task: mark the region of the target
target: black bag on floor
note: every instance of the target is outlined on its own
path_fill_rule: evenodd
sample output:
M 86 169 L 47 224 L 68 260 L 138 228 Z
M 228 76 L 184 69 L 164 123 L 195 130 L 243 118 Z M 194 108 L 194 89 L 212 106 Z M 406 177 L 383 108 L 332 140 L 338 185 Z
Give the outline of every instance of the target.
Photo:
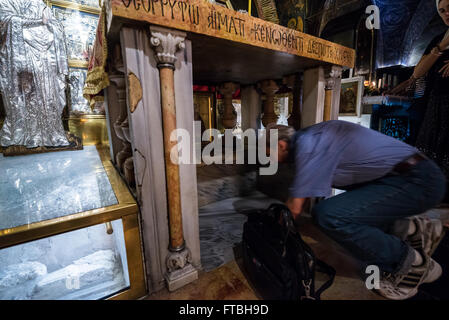
M 335 270 L 320 260 L 316 259 L 311 249 L 302 239 L 295 227 L 292 215 L 288 208 L 281 204 L 273 204 L 266 210 L 255 211 L 248 214 L 248 220 L 244 226 L 242 246 L 243 252 L 243 264 L 249 280 L 263 299 L 270 300 L 319 300 L 322 292 L 331 286 L 335 276 Z M 315 291 L 315 270 L 323 272 L 329 275 L 330 279 Z M 282 226 L 279 222 L 282 215 Z

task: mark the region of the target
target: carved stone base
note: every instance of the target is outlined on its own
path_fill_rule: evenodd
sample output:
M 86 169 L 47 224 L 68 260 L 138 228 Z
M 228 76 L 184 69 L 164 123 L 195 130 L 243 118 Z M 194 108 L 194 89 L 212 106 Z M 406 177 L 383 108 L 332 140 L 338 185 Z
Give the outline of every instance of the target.
M 33 154 L 40 153 L 44 153 L 60 151 L 69 151 L 82 150 L 83 148 L 82 139 L 69 132 L 65 133 L 70 144 L 68 146 L 56 147 L 47 147 L 43 146 L 35 148 L 27 148 L 24 146 L 12 146 L 5 148 L 0 148 L 0 152 L 2 152 L 4 156 L 16 156 Z
M 182 268 L 166 274 L 165 277 L 167 283 L 167 287 L 170 292 L 174 291 L 198 279 L 198 271 L 189 263 Z
M 186 247 L 182 247 L 184 248 L 177 251 L 170 251 L 167 257 L 166 262 L 167 269 L 168 271 L 165 277 L 169 291 L 173 291 L 178 289 L 197 279 L 198 277 L 198 273 L 196 269 L 192 266 L 191 261 L 191 251 Z

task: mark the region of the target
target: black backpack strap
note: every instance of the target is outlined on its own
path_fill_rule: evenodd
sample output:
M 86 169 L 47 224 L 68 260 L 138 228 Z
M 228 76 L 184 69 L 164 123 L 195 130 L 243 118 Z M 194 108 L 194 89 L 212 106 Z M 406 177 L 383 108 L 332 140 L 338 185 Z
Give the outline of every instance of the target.
M 314 257 L 313 251 L 310 248 L 303 240 L 298 232 L 298 238 L 308 250 L 312 255 L 315 261 L 316 271 L 324 273 L 329 276 L 329 280 L 324 283 L 319 289 L 315 291 L 314 298 L 318 300 L 320 299 L 320 295 L 333 284 L 336 273 L 335 269 L 329 265 L 322 261 Z M 278 220 L 281 215 L 283 216 L 284 226 L 287 238 L 290 232 L 297 233 L 296 224 L 290 211 L 286 205 L 282 204 L 273 204 L 269 206 L 268 211 L 273 212 L 276 220 Z M 286 248 L 284 246 L 284 254 Z
M 326 274 L 329 276 L 329 280 L 324 283 L 319 289 L 315 291 L 315 295 L 316 299 L 320 299 L 320 295 L 327 289 L 331 286 L 334 280 L 336 273 L 335 269 L 329 265 L 322 261 L 318 259 L 316 259 L 315 263 L 317 272 L 318 271 Z

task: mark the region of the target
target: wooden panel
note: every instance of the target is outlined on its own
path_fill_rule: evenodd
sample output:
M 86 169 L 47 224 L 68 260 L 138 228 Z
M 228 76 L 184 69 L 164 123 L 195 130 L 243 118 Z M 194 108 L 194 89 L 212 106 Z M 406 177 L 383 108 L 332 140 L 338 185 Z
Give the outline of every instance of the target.
M 304 70 L 322 65 L 329 65 L 327 63 L 282 52 L 270 50 L 254 46 L 249 46 L 244 44 L 216 38 L 206 37 L 196 34 L 191 34 L 193 61 L 193 73 L 194 83 L 199 84 L 218 84 L 222 82 L 232 81 L 243 85 L 256 83 L 259 81 L 269 79 L 276 79 L 280 80 L 283 76 L 296 73 Z
M 125 18 L 128 20 L 141 21 L 212 37 L 228 40 L 239 43 L 286 53 L 315 60 L 354 68 L 355 50 L 287 28 L 241 13 L 215 5 L 203 0 L 178 1 L 174 0 L 161 1 L 157 0 L 110 0 L 110 9 L 113 16 Z

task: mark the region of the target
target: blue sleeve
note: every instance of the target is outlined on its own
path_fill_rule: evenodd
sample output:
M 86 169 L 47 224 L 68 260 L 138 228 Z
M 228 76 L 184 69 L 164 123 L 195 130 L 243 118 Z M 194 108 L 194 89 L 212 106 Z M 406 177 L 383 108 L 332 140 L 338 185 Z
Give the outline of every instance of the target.
M 312 153 L 295 154 L 295 163 L 296 167 L 294 179 L 289 189 L 289 193 L 290 197 L 295 198 L 322 197 L 330 196 L 332 191 L 332 180 L 338 161 L 335 156 L 325 150 Z

